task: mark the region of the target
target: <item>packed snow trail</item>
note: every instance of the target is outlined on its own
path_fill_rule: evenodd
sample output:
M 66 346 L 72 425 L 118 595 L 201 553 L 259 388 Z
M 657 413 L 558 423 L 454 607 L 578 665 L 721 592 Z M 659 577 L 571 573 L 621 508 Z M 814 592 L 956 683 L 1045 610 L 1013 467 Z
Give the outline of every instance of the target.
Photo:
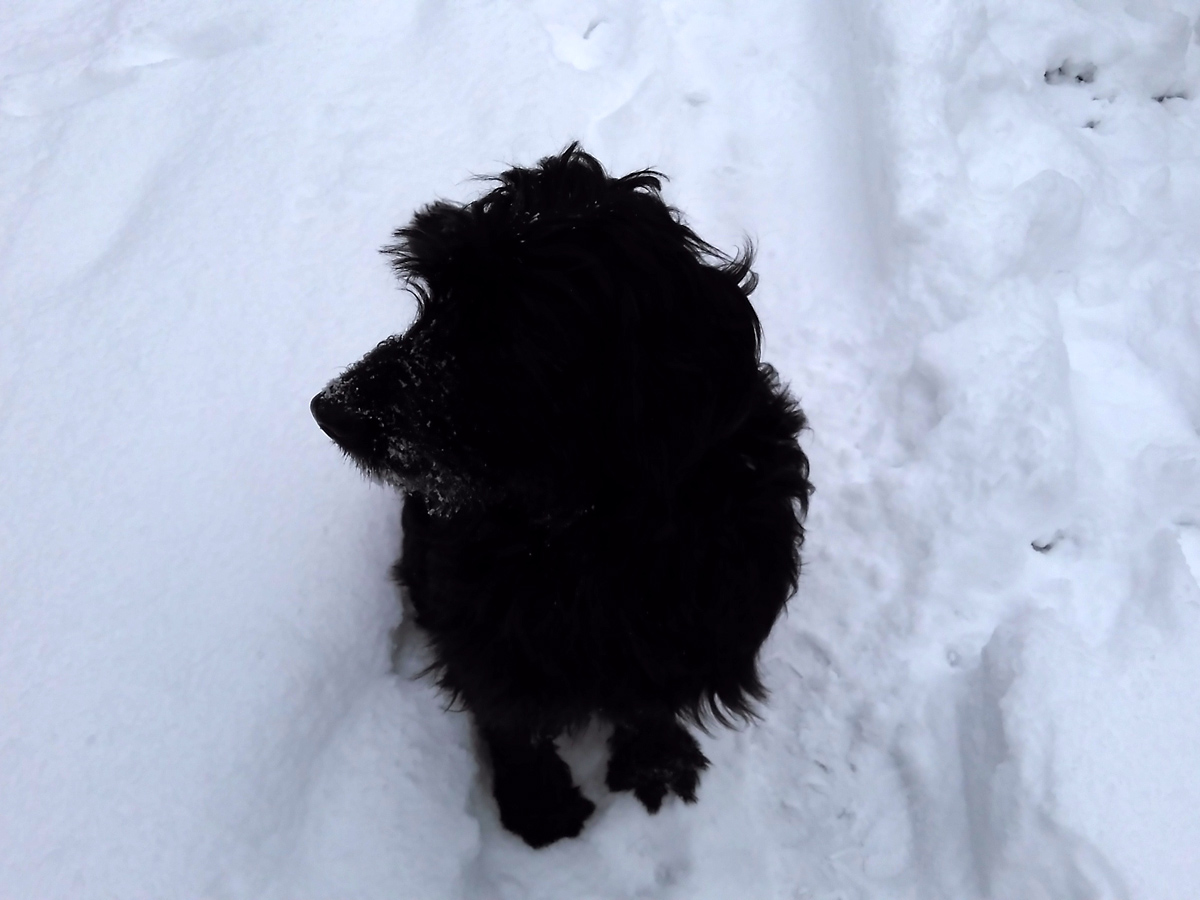
M 56 0 L 8 10 L 0 26 L 0 729 L 0 897 L 457 898 L 1190 898 L 1200 873 L 1200 362 L 1199 0 L 996 0 L 757 3 L 507 2 L 313 4 Z M 581 837 L 534 853 L 499 827 L 464 716 L 443 711 L 411 639 L 392 665 L 390 634 L 401 614 L 386 572 L 399 545 L 398 500 L 361 480 L 309 420 L 307 397 L 413 313 L 375 251 L 421 202 L 479 192 L 468 176 L 535 160 L 577 138 L 617 173 L 652 164 L 671 175 L 668 193 L 702 235 L 732 250 L 747 232 L 757 241 L 766 350 L 810 415 L 814 495 L 801 589 L 763 653 L 772 699 L 759 726 L 703 739 L 712 764 L 696 807 L 669 803 L 657 817 L 603 790 L 603 734 L 586 734 L 564 750 L 599 810 Z

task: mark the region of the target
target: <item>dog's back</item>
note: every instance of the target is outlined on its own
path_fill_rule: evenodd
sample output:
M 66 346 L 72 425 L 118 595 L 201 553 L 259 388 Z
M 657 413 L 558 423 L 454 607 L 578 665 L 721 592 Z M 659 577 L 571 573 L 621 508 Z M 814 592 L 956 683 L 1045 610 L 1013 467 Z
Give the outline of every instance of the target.
M 404 549 L 396 570 L 434 647 L 441 684 L 481 718 L 533 720 L 549 734 L 577 724 L 597 711 L 616 721 L 635 718 L 649 708 L 699 721 L 707 715 L 747 717 L 764 692 L 756 670 L 757 653 L 796 584 L 803 529 L 799 519 L 808 499 L 807 462 L 795 441 L 804 418 L 764 365 L 760 392 L 740 429 L 704 456 L 665 503 L 599 503 L 567 522 L 532 523 L 503 506 L 450 518 L 431 517 L 419 496 L 407 499 L 403 519 Z

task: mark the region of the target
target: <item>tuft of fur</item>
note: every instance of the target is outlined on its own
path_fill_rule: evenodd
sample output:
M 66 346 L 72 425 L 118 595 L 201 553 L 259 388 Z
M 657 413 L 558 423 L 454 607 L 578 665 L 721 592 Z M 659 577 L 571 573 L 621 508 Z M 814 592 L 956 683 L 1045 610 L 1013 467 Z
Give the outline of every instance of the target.
M 633 791 L 652 813 L 670 792 L 691 803 L 706 760 L 683 726 L 748 720 L 764 694 L 756 656 L 797 583 L 809 493 L 808 462 L 796 439 L 806 420 L 772 368 L 760 361 L 761 327 L 748 298 L 755 286 L 751 246 L 732 259 L 701 240 L 661 198 L 661 174 L 648 170 L 611 178 L 598 161 L 573 144 L 531 168 L 513 168 L 495 177 L 495 188 L 464 206 L 438 201 L 418 211 L 384 251 L 418 298 L 418 317 L 403 334 L 388 338 L 315 397 L 311 408 L 320 425 L 367 474 L 405 491 L 402 553 L 394 571 L 434 649 L 437 683 L 474 716 L 489 752 L 501 821 L 536 847 L 577 833 L 592 810 L 553 751 L 552 738 L 599 715 L 615 724 L 608 786 Z

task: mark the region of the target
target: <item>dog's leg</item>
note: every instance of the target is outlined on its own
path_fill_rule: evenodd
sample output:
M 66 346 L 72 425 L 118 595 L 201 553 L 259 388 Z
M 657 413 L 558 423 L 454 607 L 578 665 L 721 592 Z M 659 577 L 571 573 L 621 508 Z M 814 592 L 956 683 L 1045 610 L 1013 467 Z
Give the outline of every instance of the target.
M 482 728 L 481 733 L 491 756 L 494 794 L 503 826 L 534 848 L 543 847 L 560 839 L 577 836 L 595 808 L 594 804 L 583 796 L 573 781 L 568 766 L 559 756 L 552 739 L 502 729 Z
M 642 718 L 632 723 L 617 724 L 609 742 L 611 755 L 607 771 L 606 782 L 611 791 L 631 790 L 650 813 L 657 813 L 667 792 L 674 793 L 687 803 L 695 802 L 700 773 L 710 765 L 694 737 L 673 717 Z

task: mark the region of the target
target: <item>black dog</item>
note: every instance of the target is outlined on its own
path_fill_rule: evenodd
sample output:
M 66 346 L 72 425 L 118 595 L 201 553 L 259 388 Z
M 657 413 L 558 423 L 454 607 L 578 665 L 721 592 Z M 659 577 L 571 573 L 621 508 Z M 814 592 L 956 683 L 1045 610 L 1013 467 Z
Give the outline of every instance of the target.
M 747 298 L 755 284 L 749 247 L 737 260 L 724 257 L 690 230 L 661 198 L 659 174 L 649 170 L 611 179 L 595 159 L 574 145 L 531 168 L 513 168 L 482 198 L 462 206 L 441 202 L 423 208 L 385 251 L 416 293 L 420 312 L 407 332 L 387 339 L 314 398 L 311 409 L 320 426 L 368 475 L 404 490 L 403 547 L 395 572 L 431 642 L 440 685 L 472 713 L 489 754 L 501 822 L 535 848 L 578 833 L 595 806 L 580 793 L 552 740 L 596 715 L 614 724 L 606 783 L 613 791 L 630 790 L 654 813 L 669 791 L 692 803 L 707 760 L 683 723 L 752 718 L 752 704 L 766 695 L 756 669 L 756 655 L 795 586 L 809 492 L 808 463 L 796 440 L 805 418 L 769 366 L 759 363 L 760 324 Z

